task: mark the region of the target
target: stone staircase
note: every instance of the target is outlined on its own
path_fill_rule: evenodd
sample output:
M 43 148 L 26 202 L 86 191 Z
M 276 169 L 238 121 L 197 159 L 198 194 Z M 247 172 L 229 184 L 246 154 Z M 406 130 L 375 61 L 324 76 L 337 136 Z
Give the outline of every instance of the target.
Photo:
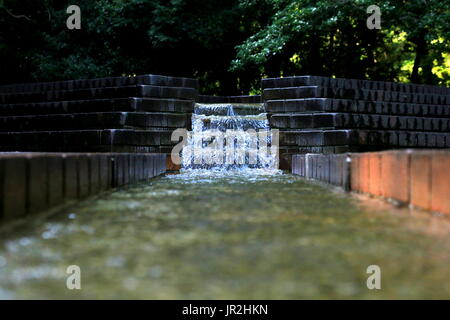
M 290 168 L 291 155 L 301 153 L 336 153 L 408 148 L 450 148 L 450 88 L 432 86 L 361 80 L 331 78 L 312 76 L 262 79 L 263 97 L 271 128 L 280 129 L 280 162 L 283 167 Z
M 195 101 L 198 95 L 197 88 L 197 80 L 153 75 L 143 75 L 141 76 L 93 79 L 0 86 L 0 151 L 78 152 L 148 152 L 169 153 L 174 144 L 171 140 L 171 132 L 177 128 L 188 128 Z

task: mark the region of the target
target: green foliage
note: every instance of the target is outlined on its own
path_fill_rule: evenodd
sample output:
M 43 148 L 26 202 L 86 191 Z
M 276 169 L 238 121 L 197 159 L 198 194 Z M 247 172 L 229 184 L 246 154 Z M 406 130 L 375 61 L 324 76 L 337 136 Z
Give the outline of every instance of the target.
M 449 53 L 449 42 L 450 0 L 396 0 L 379 2 L 382 14 L 382 30 L 370 30 L 366 27 L 367 7 L 375 3 L 371 0 L 346 1 L 326 0 L 288 0 L 284 1 L 272 0 L 271 4 L 276 12 L 268 24 L 237 47 L 237 54 L 231 65 L 230 71 L 244 70 L 250 66 L 259 66 L 266 76 L 281 76 L 285 74 L 303 74 L 307 73 L 321 75 L 389 80 L 412 81 L 435 84 L 448 84 L 448 69 L 445 65 L 445 53 Z M 249 1 L 241 0 L 246 6 Z M 404 76 L 408 70 L 410 75 Z
M 114 75 L 152 73 L 196 77 L 200 78 L 207 90 L 218 93 L 238 93 L 237 82 L 240 75 L 246 72 L 231 75 L 227 70 L 228 66 L 234 55 L 234 47 L 248 37 L 251 31 L 243 17 L 243 10 L 237 1 L 223 0 L 97 0 L 80 0 L 76 2 L 81 8 L 82 30 L 67 30 L 66 25 L 68 2 L 52 0 L 3 0 L 1 4 L 8 8 L 8 12 L 0 8 L 0 54 L 1 82 L 14 82 L 42 80 L 51 80 Z M 8 13 L 24 15 L 29 18 L 18 18 Z
M 96 0 L 78 0 L 82 15 L 82 30 L 67 30 L 66 25 L 68 1 L 50 0 L 0 0 L 0 83 L 53 80 L 150 73 L 195 77 L 200 79 L 202 89 L 205 93 L 234 94 L 258 92 L 260 77 L 302 74 L 312 74 L 343 77 L 409 81 L 437 84 L 450 84 L 450 29 L 450 0 L 387 0 L 378 4 L 382 11 L 382 30 L 370 30 L 366 27 L 367 7 L 375 3 L 371 0 Z

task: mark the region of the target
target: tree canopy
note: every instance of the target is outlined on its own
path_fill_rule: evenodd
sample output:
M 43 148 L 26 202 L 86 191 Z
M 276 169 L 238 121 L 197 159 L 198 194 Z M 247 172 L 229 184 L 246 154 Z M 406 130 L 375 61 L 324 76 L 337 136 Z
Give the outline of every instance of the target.
M 450 85 L 450 0 L 386 0 L 377 4 L 370 0 L 96 0 L 78 0 L 77 5 L 81 8 L 82 30 L 68 30 L 66 26 L 67 8 L 72 3 L 56 0 L 0 0 L 0 83 L 55 80 L 150 73 L 199 78 L 203 93 L 226 94 L 245 94 L 258 91 L 260 78 L 308 74 L 316 75 Z M 368 29 L 366 23 L 369 16 L 366 10 L 373 3 L 381 8 L 381 29 Z

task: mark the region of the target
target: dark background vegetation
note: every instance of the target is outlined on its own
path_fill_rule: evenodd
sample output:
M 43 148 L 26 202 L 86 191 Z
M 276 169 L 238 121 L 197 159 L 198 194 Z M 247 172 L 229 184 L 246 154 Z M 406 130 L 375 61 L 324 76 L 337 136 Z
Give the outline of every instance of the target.
M 385 1 L 361 0 L 75 0 L 70 2 L 57 0 L 0 0 L 0 84 L 9 83 L 141 74 L 148 73 L 194 77 L 200 80 L 202 92 L 213 94 L 244 94 L 258 92 L 261 77 L 273 77 L 305 74 L 450 85 L 450 0 L 389 0 Z M 66 29 L 67 7 L 72 4 L 80 5 L 82 15 L 82 30 L 70 30 Z M 366 27 L 367 7 L 373 4 L 380 6 L 382 11 L 382 30 L 370 30 Z

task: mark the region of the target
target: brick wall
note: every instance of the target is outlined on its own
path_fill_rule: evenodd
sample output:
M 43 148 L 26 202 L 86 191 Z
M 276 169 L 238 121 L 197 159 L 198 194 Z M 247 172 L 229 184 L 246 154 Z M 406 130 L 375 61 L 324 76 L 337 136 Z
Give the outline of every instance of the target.
M 162 174 L 166 171 L 166 156 L 162 154 L 92 153 L 0 153 L 0 223 L 17 218 L 23 217 L 46 210 L 70 200 L 81 199 L 109 189 L 140 181 L 144 181 Z
M 391 199 L 420 208 L 431 211 L 450 214 L 450 150 L 403 150 L 401 151 L 392 151 L 342 154 L 338 155 L 326 155 L 316 154 L 294 155 L 292 161 L 292 173 L 307 178 L 321 181 L 343 187 L 347 190 L 364 193 Z

